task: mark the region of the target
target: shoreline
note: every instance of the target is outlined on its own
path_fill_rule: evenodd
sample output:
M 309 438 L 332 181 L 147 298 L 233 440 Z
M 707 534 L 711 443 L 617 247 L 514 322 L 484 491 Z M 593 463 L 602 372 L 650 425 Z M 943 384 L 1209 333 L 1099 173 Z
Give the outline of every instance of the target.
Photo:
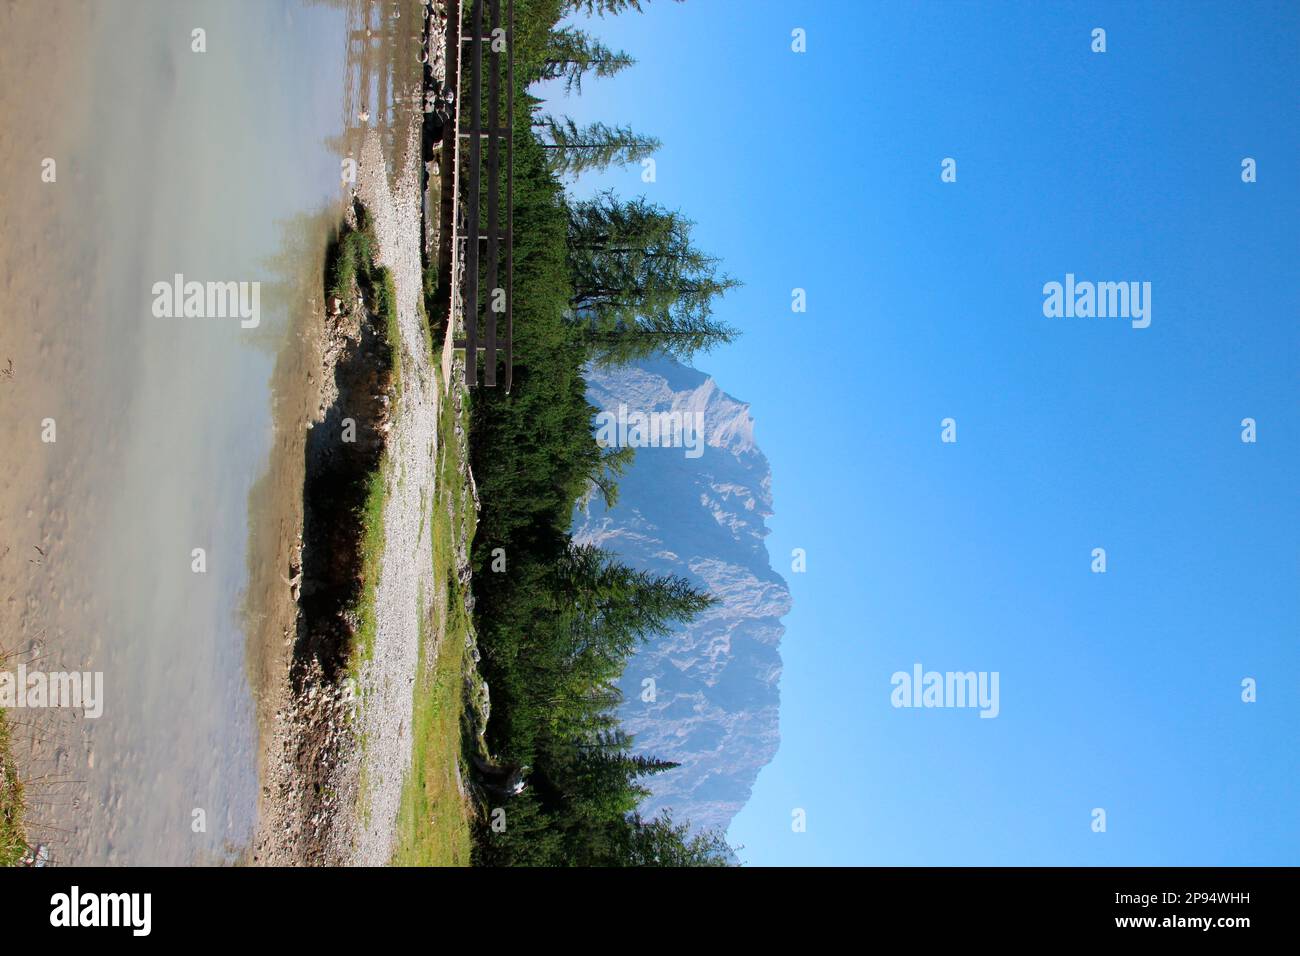
M 442 396 L 424 307 L 423 112 L 395 107 L 395 127 L 349 128 L 344 137 L 348 155 L 358 160 L 357 181 L 340 215 L 322 214 L 314 241 L 321 250 L 322 275 L 297 295 L 306 306 L 294 309 L 272 374 L 273 440 L 269 463 L 249 495 L 248 586 L 243 603 L 248 678 L 257 706 L 259 792 L 257 829 L 240 860 L 250 865 L 385 864 L 394 859 L 413 755 L 414 691 L 426 660 L 437 658 L 440 642 L 425 637 L 436 629 L 433 530 L 425 512 L 441 491 L 434 472 L 442 450 L 439 433 Z M 334 568 L 333 585 L 321 578 L 323 557 L 338 550 L 313 541 L 311 489 L 320 454 L 333 461 L 338 447 L 314 428 L 329 420 L 331 431 L 345 415 L 356 415 L 358 433 L 380 432 L 381 457 L 370 478 L 382 486 L 382 554 L 368 573 L 358 564 Z M 395 295 L 393 381 L 377 414 L 358 414 L 358 399 L 375 388 L 345 381 L 351 366 L 372 367 L 374 360 L 360 353 L 370 311 L 359 301 L 341 303 L 328 291 L 327 237 L 357 222 L 353 203 L 363 203 L 374 238 L 373 266 L 387 268 Z M 339 576 L 360 582 L 374 611 L 372 647 L 350 643 L 342 671 L 321 664 L 322 643 L 354 642 L 360 637 L 351 611 L 315 635 L 304 617 L 303 595 L 318 605 L 322 588 L 337 587 Z M 394 82 L 393 104 L 423 102 L 423 89 L 403 93 Z M 442 32 L 430 41 L 445 45 Z
M 323 300 L 319 292 L 307 301 L 307 309 L 293 312 L 271 378 L 273 441 L 266 469 L 249 493 L 248 579 L 240 610 L 245 629 L 246 670 L 254 702 L 258 739 L 258 831 L 273 810 L 267 783 L 270 773 L 271 746 L 276 736 L 276 715 L 283 712 L 293 697 L 287 681 L 299 614 L 287 575 L 301 546 L 306 426 L 319 404 L 320 328 L 324 317 Z M 245 862 L 254 852 L 254 845 L 244 849 Z

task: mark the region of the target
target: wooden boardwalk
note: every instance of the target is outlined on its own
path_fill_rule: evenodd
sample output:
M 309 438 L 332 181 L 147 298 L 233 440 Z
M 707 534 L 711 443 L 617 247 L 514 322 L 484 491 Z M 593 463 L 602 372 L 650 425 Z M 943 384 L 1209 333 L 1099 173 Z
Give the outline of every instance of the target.
M 513 374 L 513 115 L 514 111 L 513 0 L 449 0 L 447 42 L 447 76 L 455 77 L 454 110 L 444 132 L 441 155 L 452 162 L 452 189 L 442 191 L 440 211 L 439 304 L 448 316 L 447 341 L 444 345 L 444 369 L 449 369 L 450 348 L 465 350 L 465 385 L 478 385 L 480 351 L 483 358 L 483 386 L 496 387 L 499 366 L 504 364 L 504 388 L 510 392 Z

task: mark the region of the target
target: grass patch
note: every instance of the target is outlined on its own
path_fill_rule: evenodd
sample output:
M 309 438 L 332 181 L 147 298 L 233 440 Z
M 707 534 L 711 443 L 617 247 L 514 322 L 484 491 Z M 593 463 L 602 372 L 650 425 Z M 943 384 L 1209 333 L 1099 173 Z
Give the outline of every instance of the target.
M 356 605 L 352 611 L 357 622 L 348 656 L 348 672 L 358 688 L 362 687 L 360 676 L 363 665 L 372 659 L 377 635 L 377 591 L 380 578 L 386 536 L 383 521 L 384 508 L 387 496 L 388 457 L 385 453 L 375 471 L 368 477 L 366 498 L 359 517 L 361 525 L 361 586 Z M 370 824 L 369 782 L 366 763 L 362 761 L 358 786 L 357 810 L 364 826 Z M 359 748 L 364 754 L 367 740 L 363 734 L 359 740 Z
M 329 274 L 328 293 L 342 302 L 350 301 L 354 284 L 361 285 L 360 278 L 368 278 L 372 265 L 375 242 L 371 222 L 363 207 L 358 205 L 358 227 L 354 229 L 345 229 L 337 238 L 335 247 L 331 252 L 332 265 Z
M 385 543 L 383 516 L 387 495 L 388 456 L 385 452 L 376 470 L 368 478 L 366 497 L 359 517 L 361 524 L 361 590 L 354 612 L 357 624 L 350 656 L 350 669 L 354 677 L 359 673 L 360 665 L 372 658 L 377 632 L 376 601 Z
M 380 332 L 388 347 L 391 382 L 396 400 L 401 398 L 401 349 L 395 280 L 391 270 L 375 263 L 378 245 L 370 212 L 359 202 L 355 204 L 356 226 L 343 228 L 334 241 L 328 255 L 327 294 L 347 305 L 359 293 L 371 315 L 383 326 Z M 389 458 L 385 452 L 370 473 L 365 476 L 365 496 L 356 517 L 359 525 L 360 559 L 360 590 L 350 612 L 355 624 L 349 655 L 348 671 L 356 678 L 362 664 L 372 658 L 376 637 L 376 597 L 385 543 L 383 520 L 389 474 Z
M 434 344 L 432 328 L 428 317 L 429 313 L 424 302 L 419 303 L 419 317 L 425 345 L 426 352 L 432 364 L 437 364 L 437 357 L 434 352 Z
M 438 640 L 422 634 L 420 676 L 416 683 L 413 728 L 412 763 L 404 787 L 397 825 L 397 842 L 393 863 L 400 866 L 468 866 L 471 862 L 472 839 L 471 806 L 458 790 L 457 769 L 461 752 L 461 723 L 464 697 L 465 625 L 459 595 L 449 587 L 448 592 L 453 599 L 445 631 Z M 429 652 L 437 654 L 430 667 L 426 657 Z
M 385 331 L 392 357 L 392 378 L 397 398 L 402 396 L 400 327 L 398 317 L 395 281 L 392 271 L 385 267 L 373 267 L 370 276 L 370 283 L 374 296 L 374 312 L 385 326 Z
M 426 303 L 426 307 L 430 314 L 434 314 L 436 311 L 433 306 L 437 296 L 439 285 L 437 261 L 429 261 L 423 269 L 423 296 Z
M 26 842 L 22 824 L 23 788 L 18 776 L 16 767 L 10 753 L 8 727 L 4 712 L 0 709 L 0 866 L 15 866 L 26 852 Z
M 414 686 L 412 763 L 403 787 L 393 864 L 405 866 L 467 866 L 471 864 L 474 807 L 460 794 L 457 769 L 462 757 L 462 723 L 465 703 L 466 641 L 469 625 L 456 575 L 455 560 L 456 541 L 463 534 L 472 534 L 472 519 L 463 510 L 465 483 L 460 474 L 460 457 L 455 435 L 456 415 L 453 401 L 442 404 L 439 427 L 439 452 L 441 464 L 429 517 L 432 542 L 435 588 L 430 611 L 421 629 L 418 675 Z
M 393 383 L 397 396 L 401 395 L 400 328 L 398 320 L 395 280 L 391 270 L 374 262 L 377 245 L 370 213 L 358 202 L 355 206 L 357 227 L 344 227 L 328 250 L 327 295 L 345 304 L 353 302 L 354 288 L 359 289 L 371 314 L 384 326 L 383 331 L 391 351 Z

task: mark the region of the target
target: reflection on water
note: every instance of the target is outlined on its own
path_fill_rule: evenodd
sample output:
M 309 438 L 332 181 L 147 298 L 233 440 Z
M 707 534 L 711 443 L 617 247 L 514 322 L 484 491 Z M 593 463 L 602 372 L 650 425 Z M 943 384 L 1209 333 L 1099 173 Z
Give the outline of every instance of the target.
M 341 156 L 358 158 L 366 128 L 378 129 L 391 176 L 405 163 L 407 148 L 406 132 L 411 112 L 420 108 L 421 53 L 423 38 L 422 4 L 417 0 L 338 0 L 347 10 L 347 32 L 346 85 L 344 99 L 345 134 L 330 144 Z
M 226 859 L 249 839 L 255 821 L 257 740 L 238 609 L 247 574 L 248 491 L 264 469 L 272 438 L 268 385 L 275 352 L 322 268 L 318 211 L 339 208 L 339 154 L 354 145 L 342 119 L 357 120 L 357 99 L 375 97 L 371 122 L 392 122 L 393 56 L 383 50 L 410 37 L 396 24 L 419 20 L 407 10 L 385 27 L 392 4 L 249 1 L 106 0 L 91 4 L 17 0 L 0 11 L 0 286 L 8 304 L 0 324 L 0 366 L 12 358 L 15 375 L 0 382 L 0 441 L 13 465 L 0 470 L 0 647 L 43 668 L 104 672 L 105 714 L 95 722 L 65 711 L 16 713 L 19 756 L 29 768 L 32 832 L 58 862 L 166 864 Z M 178 273 L 199 281 L 261 281 L 261 326 L 242 330 L 237 319 L 154 317 L 150 287 Z M 388 32 L 360 69 L 350 36 L 367 25 Z M 44 157 L 57 160 L 56 182 L 39 180 Z M 41 442 L 43 420 L 57 422 L 56 442 Z M 194 29 L 205 30 L 206 53 L 191 51 Z

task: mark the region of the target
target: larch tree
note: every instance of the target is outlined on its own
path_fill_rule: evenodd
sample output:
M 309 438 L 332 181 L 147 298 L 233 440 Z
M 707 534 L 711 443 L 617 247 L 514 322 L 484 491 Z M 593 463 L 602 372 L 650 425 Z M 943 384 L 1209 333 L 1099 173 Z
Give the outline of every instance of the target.
M 738 331 L 712 317 L 713 301 L 739 283 L 718 270 L 718 260 L 695 248 L 690 237 L 694 223 L 674 212 L 649 203 L 643 197 L 625 202 L 608 191 L 570 205 L 567 242 L 573 294 L 570 304 L 572 320 L 583 328 L 591 357 L 601 365 L 622 364 L 662 352 L 683 360 L 735 339 Z
M 569 117 L 558 119 L 549 115 L 542 115 L 534 125 L 542 131 L 542 145 L 547 154 L 551 169 L 558 175 L 576 175 L 589 171 L 599 171 L 614 165 L 625 165 L 639 161 L 657 151 L 663 145 L 657 138 L 638 135 L 626 126 L 611 127 L 599 121 L 580 127 Z
M 635 59 L 623 51 L 613 51 L 584 31 L 569 27 L 551 31 L 541 75 L 542 80 L 565 79 L 565 94 L 576 90 L 580 94 L 583 75 L 591 70 L 598 79 L 612 76 L 636 63 Z

